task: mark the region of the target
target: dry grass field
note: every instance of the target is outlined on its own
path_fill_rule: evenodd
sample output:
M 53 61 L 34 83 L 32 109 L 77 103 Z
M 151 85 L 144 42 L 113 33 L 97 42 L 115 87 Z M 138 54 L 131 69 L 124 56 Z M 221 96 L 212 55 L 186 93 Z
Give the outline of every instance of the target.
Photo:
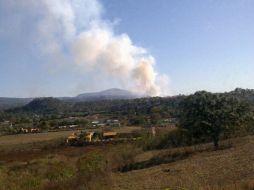
M 45 134 L 37 134 L 9 136 L 1 137 L 0 140 L 4 149 L 0 149 L 0 189 L 17 190 L 95 190 L 99 189 L 112 190 L 205 190 L 254 190 L 254 136 L 250 136 L 232 139 L 223 141 L 219 150 L 214 151 L 212 144 L 204 144 L 188 147 L 149 151 L 144 151 L 134 144 L 110 144 L 103 146 L 93 146 L 73 147 L 67 146 L 62 143 L 63 138 L 70 133 L 68 132 L 49 133 L 47 138 Z M 120 129 L 126 132 L 133 130 L 137 130 L 137 128 Z M 124 166 L 128 166 L 125 171 L 121 170 Z
M 0 136 L 0 149 L 3 147 L 14 145 L 17 145 L 31 143 L 42 142 L 54 140 L 63 138 L 67 138 L 71 133 L 76 132 L 75 130 L 73 131 L 65 131 L 49 132 L 45 133 L 21 134 L 12 135 Z M 119 133 L 129 133 L 133 131 L 138 130 L 141 128 L 139 127 L 121 127 L 117 128 L 113 128 L 111 129 Z M 88 129 L 83 131 L 91 131 L 96 130 L 94 131 L 99 131 L 102 129 Z
M 168 156 L 172 151 L 183 152 L 189 152 L 190 154 L 185 158 L 169 163 L 156 165 L 151 167 L 131 171 L 123 173 L 118 172 L 113 174 L 113 178 L 115 182 L 114 187 L 115 190 L 129 190 L 133 189 L 140 190 L 144 189 L 155 190 L 232 190 L 237 190 L 239 189 L 254 190 L 254 137 L 252 136 L 242 138 L 234 139 L 222 142 L 222 150 L 213 151 L 210 145 L 200 145 L 192 147 L 182 148 L 178 148 L 174 150 L 153 151 L 149 151 L 141 154 L 136 157 L 136 161 L 139 162 L 156 157 Z
M 61 138 L 65 138 L 73 131 L 60 131 L 58 132 L 37 133 L 21 134 L 11 135 L 1 136 L 0 139 L 0 146 L 15 145 L 23 144 L 32 143 L 43 141 L 48 141 Z M 75 132 L 74 130 L 73 132 Z

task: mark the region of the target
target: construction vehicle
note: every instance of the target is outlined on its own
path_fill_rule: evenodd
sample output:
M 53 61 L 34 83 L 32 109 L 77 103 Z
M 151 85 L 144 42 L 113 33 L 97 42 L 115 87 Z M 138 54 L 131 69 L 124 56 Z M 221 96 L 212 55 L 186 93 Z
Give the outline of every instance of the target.
M 85 132 L 82 131 L 73 133 L 67 138 L 66 143 L 69 145 L 77 145 L 94 144 L 100 142 L 108 142 L 113 141 L 116 139 L 117 133 L 115 132 L 93 132 L 95 131 L 89 132 Z

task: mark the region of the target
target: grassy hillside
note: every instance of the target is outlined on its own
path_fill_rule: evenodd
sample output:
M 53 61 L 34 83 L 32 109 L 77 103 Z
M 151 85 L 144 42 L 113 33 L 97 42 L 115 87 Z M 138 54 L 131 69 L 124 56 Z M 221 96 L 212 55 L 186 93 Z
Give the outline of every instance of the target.
M 150 151 L 143 151 L 133 144 L 124 144 L 100 146 L 70 147 L 64 145 L 61 140 L 57 140 L 30 144 L 24 144 L 18 147 L 10 146 L 0 150 L 0 189 L 18 190 L 35 190 L 39 189 L 56 190 L 86 189 L 91 190 L 104 189 L 111 190 L 126 190 L 130 189 L 141 190 L 145 189 L 154 190 L 217 190 L 253 190 L 254 186 L 254 155 L 253 151 L 254 145 L 254 136 L 249 136 L 222 141 L 220 150 L 214 151 L 212 144 L 204 144 L 188 147 Z M 140 167 L 133 168 L 129 167 L 129 171 L 122 172 L 118 169 L 127 166 L 135 165 Z M 151 163 L 150 165 L 142 163 Z
M 137 156 L 136 158 L 139 163 L 146 160 L 152 160 L 152 158 L 165 157 L 171 155 L 174 151 L 180 154 L 188 153 L 188 155 L 184 158 L 179 157 L 179 159 L 168 163 L 160 164 L 154 166 L 122 173 L 114 173 L 113 177 L 115 181 L 114 190 L 121 190 L 133 189 L 140 190 L 144 189 L 173 190 L 180 190 L 178 189 L 193 190 L 199 189 L 206 190 L 238 190 L 242 189 L 251 190 L 254 188 L 254 155 L 253 151 L 254 145 L 254 136 L 249 136 L 247 137 L 228 140 L 223 142 L 224 146 L 221 150 L 215 151 L 210 150 L 208 145 L 200 145 L 193 147 L 178 148 L 173 150 L 153 151 L 143 153 Z

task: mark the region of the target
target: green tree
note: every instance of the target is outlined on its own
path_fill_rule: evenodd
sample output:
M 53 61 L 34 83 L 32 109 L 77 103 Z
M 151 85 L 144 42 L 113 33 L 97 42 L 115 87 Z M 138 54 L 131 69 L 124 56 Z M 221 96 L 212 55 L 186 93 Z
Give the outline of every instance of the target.
M 145 116 L 141 115 L 137 115 L 139 116 L 134 116 L 129 119 L 129 123 L 130 125 L 134 125 L 141 126 L 146 124 L 146 120 Z
M 157 125 L 159 122 L 161 118 L 161 111 L 160 107 L 152 107 L 150 111 L 150 116 L 151 124 L 153 125 Z
M 181 107 L 180 127 L 186 129 L 193 139 L 199 139 L 203 137 L 210 138 L 213 142 L 215 147 L 217 149 L 219 140 L 221 134 L 225 132 L 231 132 L 235 131 L 236 127 L 241 125 L 245 118 L 246 113 L 249 111 L 248 106 L 236 98 L 231 97 L 221 94 L 215 94 L 203 91 L 201 91 L 189 96 L 182 102 Z
M 49 129 L 49 126 L 48 122 L 44 121 L 41 121 L 38 126 L 40 129 Z

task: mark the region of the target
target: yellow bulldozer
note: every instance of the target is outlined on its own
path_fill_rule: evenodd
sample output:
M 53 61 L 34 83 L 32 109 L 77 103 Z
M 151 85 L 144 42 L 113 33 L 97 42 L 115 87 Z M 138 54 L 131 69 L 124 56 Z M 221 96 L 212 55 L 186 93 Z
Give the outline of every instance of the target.
M 79 131 L 81 132 L 76 132 L 71 134 L 66 140 L 66 143 L 70 145 L 77 145 L 92 144 L 98 142 L 105 142 L 114 140 L 116 138 L 117 134 L 116 132 L 97 132 L 91 131 L 93 132 L 87 132 Z

